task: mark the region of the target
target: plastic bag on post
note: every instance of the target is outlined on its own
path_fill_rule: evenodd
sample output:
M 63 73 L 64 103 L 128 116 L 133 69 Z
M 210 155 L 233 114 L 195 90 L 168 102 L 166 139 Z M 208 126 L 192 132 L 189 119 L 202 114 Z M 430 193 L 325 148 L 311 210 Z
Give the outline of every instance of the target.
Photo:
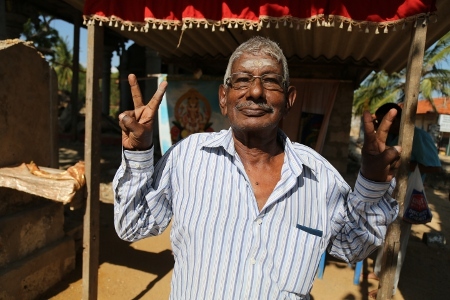
M 413 224 L 424 224 L 430 222 L 432 219 L 432 214 L 429 208 L 425 193 L 423 184 L 420 172 L 417 165 L 414 172 L 409 175 L 408 182 L 407 190 L 406 194 L 405 209 L 403 216 L 403 221 Z

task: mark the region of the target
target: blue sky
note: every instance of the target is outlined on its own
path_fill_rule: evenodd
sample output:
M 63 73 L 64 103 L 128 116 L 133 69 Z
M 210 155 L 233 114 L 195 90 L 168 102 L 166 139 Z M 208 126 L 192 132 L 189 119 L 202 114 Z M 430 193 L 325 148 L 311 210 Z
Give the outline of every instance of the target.
M 70 50 L 73 50 L 73 24 L 60 20 L 55 19 L 51 23 L 51 27 L 57 29 L 61 37 L 67 41 Z M 85 28 L 81 28 L 80 33 L 80 51 L 79 56 L 80 64 L 86 67 L 87 57 L 87 31 Z M 112 66 L 112 70 L 117 71 L 116 68 L 119 64 L 119 58 L 115 52 L 113 52 L 113 56 L 111 66 Z

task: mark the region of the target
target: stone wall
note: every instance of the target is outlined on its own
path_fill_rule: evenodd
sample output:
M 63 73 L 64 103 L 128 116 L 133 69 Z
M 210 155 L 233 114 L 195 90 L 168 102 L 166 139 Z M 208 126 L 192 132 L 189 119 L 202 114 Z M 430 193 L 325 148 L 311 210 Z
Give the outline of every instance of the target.
M 12 189 L 1 187 L 0 192 L 0 300 L 15 299 L 36 299 L 75 268 L 75 240 L 64 233 L 64 204 Z M 0 168 L 33 161 L 39 166 L 58 168 L 57 121 L 57 81 L 56 74 L 39 52 L 30 45 L 19 40 L 0 41 Z
M 347 171 L 350 133 L 352 114 L 353 92 L 353 83 L 349 82 L 341 82 L 338 91 L 337 95 L 330 119 L 327 134 L 324 145 L 323 152 L 323 156 L 343 175 L 345 175 Z
M 55 73 L 41 54 L 32 46 L 18 39 L 0 41 L 0 133 L 0 167 L 33 161 L 40 166 L 58 168 L 57 124 L 57 78 Z

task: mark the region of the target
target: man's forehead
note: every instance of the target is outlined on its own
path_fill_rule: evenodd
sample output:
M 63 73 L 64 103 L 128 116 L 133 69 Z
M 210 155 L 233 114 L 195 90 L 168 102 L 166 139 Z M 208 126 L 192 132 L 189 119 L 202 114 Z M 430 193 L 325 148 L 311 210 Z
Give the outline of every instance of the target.
M 269 55 L 261 53 L 244 53 L 238 58 L 234 61 L 232 67 L 232 71 L 241 68 L 250 68 L 248 69 L 255 68 L 272 67 L 281 69 L 281 63 L 279 62 L 273 57 Z

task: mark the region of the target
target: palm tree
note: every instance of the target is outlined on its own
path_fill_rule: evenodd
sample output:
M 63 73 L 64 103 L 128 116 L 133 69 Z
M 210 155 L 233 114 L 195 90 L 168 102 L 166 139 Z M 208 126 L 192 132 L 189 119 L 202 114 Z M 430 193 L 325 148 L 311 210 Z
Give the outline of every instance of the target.
M 398 103 L 404 101 L 404 93 L 406 73 L 406 69 L 396 73 L 389 74 L 384 71 L 376 72 L 372 72 L 355 92 L 353 106 L 355 115 L 361 115 L 364 110 L 375 111 L 377 107 L 389 102 L 394 102 Z M 420 86 L 420 97 L 429 101 L 435 111 L 437 111 L 432 98 L 438 96 L 447 97 L 450 95 L 450 70 L 443 68 L 444 63 L 449 62 L 450 54 L 450 31 L 431 47 L 425 51 Z
M 59 90 L 63 90 L 70 91 L 71 87 L 73 74 L 72 73 L 72 61 L 73 57 L 72 52 L 68 47 L 68 41 L 59 37 L 54 49 L 55 57 L 53 64 L 54 69 L 57 74 L 58 80 L 58 86 Z

